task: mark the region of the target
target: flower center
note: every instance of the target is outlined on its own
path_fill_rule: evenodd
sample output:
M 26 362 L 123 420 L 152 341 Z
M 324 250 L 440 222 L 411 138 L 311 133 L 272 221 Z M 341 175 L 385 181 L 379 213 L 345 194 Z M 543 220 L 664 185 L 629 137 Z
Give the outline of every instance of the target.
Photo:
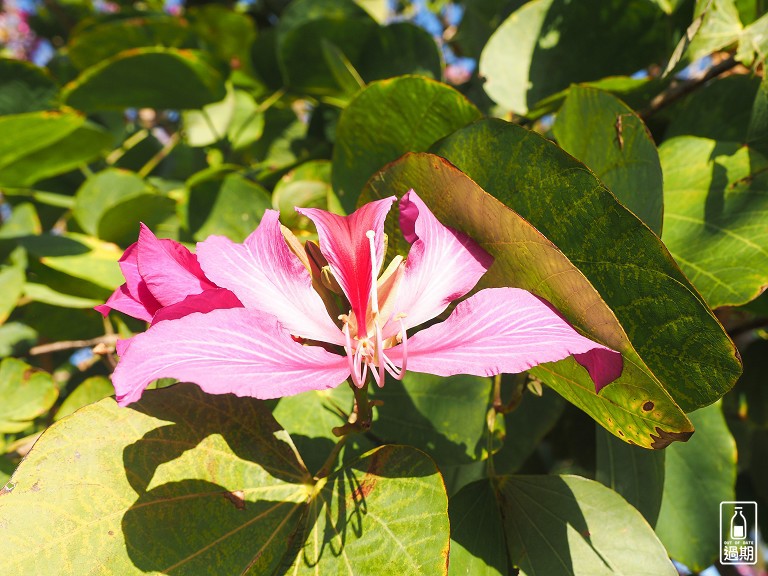
M 395 318 L 400 324 L 401 329 L 396 340 L 402 339 L 403 350 L 402 367 L 398 368 L 386 355 L 382 331 L 382 321 L 379 310 L 375 245 L 375 233 L 372 229 L 365 233 L 369 242 L 372 274 L 371 289 L 369 297 L 371 306 L 371 318 L 373 326 L 373 335 L 369 335 L 367 328 L 363 337 L 358 336 L 353 340 L 350 334 L 349 319 L 345 314 L 340 318 L 345 322 L 342 330 L 346 339 L 345 347 L 352 379 L 355 385 L 360 388 L 365 384 L 369 365 L 374 379 L 379 387 L 384 386 L 385 374 L 387 371 L 395 378 L 401 381 L 405 374 L 407 358 L 407 335 L 403 320 L 404 314 L 398 314 Z M 358 325 L 367 325 L 364 319 L 359 319 Z

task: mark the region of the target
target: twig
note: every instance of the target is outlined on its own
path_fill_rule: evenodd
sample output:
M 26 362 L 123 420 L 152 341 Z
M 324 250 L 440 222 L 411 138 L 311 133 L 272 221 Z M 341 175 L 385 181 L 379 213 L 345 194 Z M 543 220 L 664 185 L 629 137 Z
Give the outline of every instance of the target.
M 172 150 L 178 143 L 180 138 L 179 133 L 178 132 L 171 135 L 167 143 L 151 158 L 147 162 L 137 173 L 137 174 L 143 178 L 147 177 L 152 171 Z
M 677 84 L 662 92 L 655 97 L 647 108 L 639 112 L 640 117 L 645 120 L 659 111 L 694 91 L 704 84 L 730 70 L 738 65 L 738 63 L 733 55 L 728 58 L 711 67 L 701 78 Z
M 95 346 L 101 344 L 114 346 L 119 338 L 119 336 L 113 334 L 111 335 L 106 335 L 91 339 L 85 340 L 62 341 L 36 346 L 29 350 L 28 355 L 32 356 L 45 354 L 65 350 Z

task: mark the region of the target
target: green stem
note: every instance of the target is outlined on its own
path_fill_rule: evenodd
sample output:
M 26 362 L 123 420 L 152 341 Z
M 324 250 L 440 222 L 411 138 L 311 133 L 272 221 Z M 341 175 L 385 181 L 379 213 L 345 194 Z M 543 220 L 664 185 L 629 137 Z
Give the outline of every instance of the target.
M 341 450 L 345 444 L 349 435 L 343 435 L 337 442 L 325 462 L 315 476 L 315 480 L 318 480 L 327 476 L 330 474 Z

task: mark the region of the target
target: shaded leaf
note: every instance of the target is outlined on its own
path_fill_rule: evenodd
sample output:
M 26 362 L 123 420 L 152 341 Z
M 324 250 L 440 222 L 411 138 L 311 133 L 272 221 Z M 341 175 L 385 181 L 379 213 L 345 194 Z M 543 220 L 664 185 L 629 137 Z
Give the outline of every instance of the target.
M 508 17 L 491 36 L 482 53 L 479 64 L 480 74 L 485 80 L 484 89 L 495 102 L 519 114 L 524 114 L 539 101 L 565 88 L 571 83 L 588 81 L 619 74 L 629 75 L 666 56 L 667 42 L 663 12 L 646 0 L 582 0 L 578 2 L 559 0 L 534 0 L 525 4 Z
M 289 436 L 279 427 L 262 402 L 248 398 L 203 394 L 195 385 L 180 385 L 147 392 L 132 409 L 118 408 L 111 398 L 86 407 L 50 427 L 14 474 L 10 487 L 0 498 L 2 518 L 0 545 L 6 567 L 20 573 L 45 573 L 53 553 L 61 570 L 89 573 L 106 565 L 119 573 L 161 572 L 193 575 L 211 573 L 261 574 L 278 572 L 294 561 L 297 572 L 337 573 L 350 565 L 363 573 L 437 574 L 446 572 L 448 538 L 447 499 L 434 463 L 421 453 L 409 447 L 382 447 L 315 484 L 297 455 Z
M 204 60 L 201 53 L 190 50 L 179 50 L 171 48 L 138 48 L 117 54 L 87 69 L 75 80 L 67 84 L 62 91 L 62 98 L 68 105 L 87 111 L 133 107 L 184 109 L 197 109 L 222 99 L 225 95 L 224 83 L 219 73 Z
M 147 47 L 181 47 L 190 36 L 187 20 L 166 14 L 144 12 L 141 16 L 112 19 L 87 26 L 81 26 L 75 30 L 69 41 L 67 52 L 73 64 L 81 70 L 93 66 L 126 50 Z
M 281 178 L 275 187 L 272 196 L 272 207 L 280 212 L 281 223 L 289 228 L 304 230 L 312 228 L 309 219 L 295 211 L 293 207 L 315 207 L 325 209 L 329 209 L 329 197 L 332 193 L 331 184 L 331 163 L 325 160 L 318 160 L 304 163 Z
M 0 267 L 0 324 L 4 323 L 8 318 L 15 307 L 24 290 L 24 285 L 26 277 L 23 267 L 16 265 L 5 265 Z
M 556 245 L 592 284 L 615 314 L 640 357 L 682 409 L 688 411 L 715 401 L 731 388 L 741 370 L 735 347 L 704 301 L 680 270 L 660 240 L 622 205 L 585 167 L 541 136 L 518 126 L 497 120 L 484 120 L 458 131 L 435 146 L 434 151 L 449 160 L 492 195 L 520 214 Z
M 412 445 L 428 453 L 439 466 L 465 464 L 488 456 L 485 444 L 486 415 L 489 405 L 491 386 L 490 379 L 476 376 L 459 375 L 446 378 L 434 375 L 408 372 L 402 381 L 388 381 L 385 387 L 375 391 L 374 397 L 385 402 L 377 411 L 378 416 L 373 427 L 374 433 L 386 443 Z
M 57 94 L 57 87 L 54 81 L 43 69 L 23 60 L 0 58 L 0 115 L 15 114 L 45 110 L 55 107 L 55 102 Z
M 658 152 L 650 134 L 640 117 L 621 101 L 607 93 L 587 87 L 577 86 L 571 88 L 553 127 L 554 134 L 562 148 L 580 160 L 595 172 L 620 201 L 660 236 L 663 216 L 663 184 Z
M 188 210 L 188 226 L 195 239 L 201 241 L 213 234 L 224 235 L 240 243 L 258 226 L 265 209 L 272 207 L 268 192 L 261 186 L 238 173 L 219 172 L 208 175 L 193 176 L 188 183 L 189 189 Z
M 734 488 L 736 473 L 736 446 L 727 426 L 719 403 L 689 414 L 698 432 L 686 445 L 671 446 L 666 452 L 666 460 L 663 499 L 656 527 L 656 532 L 672 557 L 694 570 L 699 571 L 710 565 L 719 555 L 719 534 L 718 511 L 720 502 L 734 500 Z M 687 530 L 690 525 L 696 530 Z
M 326 60 L 322 46 L 323 40 L 335 46 L 356 68 L 360 54 L 370 35 L 378 28 L 378 24 L 366 11 L 351 0 L 296 0 L 291 2 L 281 16 L 277 29 L 277 47 L 278 59 L 285 84 L 298 91 L 319 95 L 336 94 L 340 88 Z
M 11 215 L 0 224 L 0 239 L 15 238 L 27 235 L 40 234 L 43 230 L 34 204 L 27 202 L 23 202 L 12 207 Z
M 496 479 L 502 510 L 502 514 L 510 557 L 524 575 L 549 574 L 607 576 L 619 573 L 665 575 L 673 576 L 677 573 L 659 540 L 639 513 L 617 494 L 597 482 L 577 476 L 507 476 Z
M 637 510 L 641 513 L 651 526 L 655 526 L 661 506 L 665 474 L 665 451 L 650 451 L 621 442 L 601 429 L 597 429 L 596 479 L 622 496 Z
M 353 211 L 359 195 L 366 181 L 379 169 L 408 151 L 426 151 L 434 142 L 479 117 L 481 112 L 458 92 L 444 84 L 417 77 L 401 77 L 372 83 L 357 95 L 341 115 L 336 133 L 337 143 L 334 148 L 332 177 L 333 187 L 347 212 Z
M 44 284 L 27 282 L 23 287 L 23 294 L 31 300 L 62 307 L 84 309 L 89 309 L 104 303 L 102 299 L 91 299 L 59 292 Z
M 441 80 L 443 65 L 441 54 L 433 37 L 424 29 L 409 22 L 394 22 L 386 26 L 381 27 L 373 33 L 364 48 L 358 69 L 363 79 L 367 82 L 408 74 L 418 75 L 437 80 Z

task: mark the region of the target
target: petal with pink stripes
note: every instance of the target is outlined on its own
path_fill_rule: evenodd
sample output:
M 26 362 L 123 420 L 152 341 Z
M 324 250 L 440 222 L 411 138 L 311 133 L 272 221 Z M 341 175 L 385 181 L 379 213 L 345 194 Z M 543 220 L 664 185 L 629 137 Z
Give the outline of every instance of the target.
M 394 311 L 395 315 L 405 313 L 404 323 L 407 328 L 414 327 L 437 316 L 453 301 L 468 293 L 492 264 L 493 258 L 467 235 L 441 224 L 412 189 L 400 199 L 400 225 L 406 239 L 413 243 L 406 260 L 404 274 L 399 286 Z M 392 332 L 388 326 L 384 334 Z
M 124 406 L 136 401 L 151 382 L 159 378 L 168 377 L 197 383 L 205 392 L 216 394 L 232 393 L 236 395 L 267 399 L 292 395 L 309 390 L 320 390 L 335 387 L 344 381 L 349 374 L 347 359 L 316 346 L 304 346 L 294 341 L 273 315 L 241 308 L 215 310 L 207 314 L 194 313 L 177 320 L 159 322 L 145 332 L 132 338 L 112 376 L 119 404 Z
M 367 309 L 375 271 L 377 276 L 382 264 L 384 255 L 384 221 L 396 197 L 391 197 L 365 204 L 348 216 L 340 216 L 320 209 L 310 208 L 297 208 L 297 211 L 311 219 L 317 228 L 321 251 L 327 260 L 332 272 L 348 299 L 359 326 L 366 325 L 361 319 L 366 317 Z M 373 239 L 375 262 L 371 262 L 371 244 L 366 234 L 369 230 L 374 232 Z
M 587 368 L 598 390 L 620 376 L 624 364 L 620 354 L 581 335 L 545 301 L 524 290 L 515 288 L 494 288 L 481 291 L 459 304 L 453 312 L 444 322 L 428 327 L 407 339 L 407 369 L 445 376 L 460 374 L 490 376 L 502 373 L 520 373 L 541 363 L 558 361 L 572 354 Z M 403 344 L 386 350 L 387 355 L 398 367 L 403 365 Z
M 206 275 L 218 285 L 232 291 L 246 307 L 274 315 L 292 334 L 309 339 L 343 345 L 344 337 L 329 315 L 321 298 L 313 288 L 310 274 L 296 255 L 292 252 L 283 238 L 277 212 L 273 210 L 266 210 L 259 227 L 241 244 L 237 244 L 222 236 L 212 236 L 197 245 L 197 256 Z

